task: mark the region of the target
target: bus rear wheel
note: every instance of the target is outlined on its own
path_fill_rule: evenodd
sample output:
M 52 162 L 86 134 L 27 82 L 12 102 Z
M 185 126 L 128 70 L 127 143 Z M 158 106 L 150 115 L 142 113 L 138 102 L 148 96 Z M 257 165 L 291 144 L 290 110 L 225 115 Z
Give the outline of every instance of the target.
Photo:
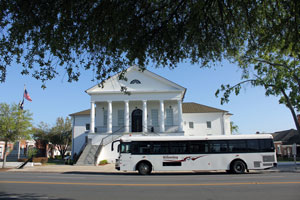
M 138 170 L 139 174 L 144 175 L 149 175 L 151 173 L 152 169 L 151 165 L 149 163 L 145 162 L 141 162 L 138 166 Z
M 233 162 L 231 166 L 231 170 L 230 171 L 236 174 L 241 174 L 245 173 L 246 167 L 245 163 L 244 162 L 240 160 L 237 160 Z

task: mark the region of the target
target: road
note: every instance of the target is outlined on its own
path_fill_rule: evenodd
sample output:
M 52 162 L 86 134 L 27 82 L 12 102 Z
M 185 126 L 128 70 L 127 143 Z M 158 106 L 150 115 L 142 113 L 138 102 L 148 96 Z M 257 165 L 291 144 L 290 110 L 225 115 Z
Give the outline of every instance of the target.
M 1 172 L 0 175 L 0 199 L 63 199 L 67 200 L 72 199 L 81 199 L 85 200 L 92 199 L 120 199 L 124 200 L 129 199 L 140 199 L 144 200 L 151 199 L 157 199 L 172 200 L 176 199 L 187 200 L 193 199 L 210 200 L 231 200 L 235 199 L 252 200 L 268 199 L 277 200 L 300 200 L 300 173 L 254 173 L 239 175 L 233 175 L 222 173 L 171 173 L 153 174 L 149 176 L 142 176 L 132 173 L 119 174 L 115 173 L 108 174 L 102 173 L 19 173 Z

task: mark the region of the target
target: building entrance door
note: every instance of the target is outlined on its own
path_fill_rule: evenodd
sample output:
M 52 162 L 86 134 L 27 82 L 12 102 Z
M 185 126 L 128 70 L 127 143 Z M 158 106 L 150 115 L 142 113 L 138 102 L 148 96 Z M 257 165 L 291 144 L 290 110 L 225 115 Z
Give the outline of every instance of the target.
M 142 110 L 138 109 L 135 109 L 132 113 L 132 132 L 142 132 Z

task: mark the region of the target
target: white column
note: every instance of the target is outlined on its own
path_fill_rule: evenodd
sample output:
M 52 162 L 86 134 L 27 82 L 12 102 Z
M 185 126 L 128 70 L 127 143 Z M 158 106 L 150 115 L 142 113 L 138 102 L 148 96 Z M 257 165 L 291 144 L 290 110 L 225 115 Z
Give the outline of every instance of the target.
M 179 132 L 183 132 L 183 125 L 182 110 L 182 101 L 180 100 L 178 100 L 178 118 L 179 128 Z
M 165 121 L 164 114 L 164 101 L 162 100 L 160 100 L 160 121 L 159 119 L 160 124 L 159 122 L 160 128 L 160 132 L 163 132 L 161 133 L 165 132 L 165 124 L 164 119 Z
M 145 100 L 143 100 L 143 132 L 147 132 L 147 101 Z
M 90 133 L 94 133 L 95 129 L 95 102 L 92 101 L 91 104 L 90 120 Z
M 225 118 L 225 113 L 223 113 L 221 119 L 222 135 L 226 135 L 225 130 L 225 121 L 224 116 Z
M 108 114 L 107 119 L 107 133 L 112 133 L 112 101 L 108 101 L 108 112 L 107 116 Z
M 124 116 L 125 114 L 124 118 L 125 126 L 125 132 L 128 133 L 129 131 L 129 102 L 127 99 L 125 102 Z

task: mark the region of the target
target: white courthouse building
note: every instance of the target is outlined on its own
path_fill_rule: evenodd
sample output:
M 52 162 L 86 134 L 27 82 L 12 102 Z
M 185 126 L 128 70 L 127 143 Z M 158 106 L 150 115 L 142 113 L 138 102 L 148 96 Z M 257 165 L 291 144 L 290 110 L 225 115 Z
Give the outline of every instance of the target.
M 112 163 L 117 157 L 117 152 L 111 152 L 110 147 L 111 142 L 124 135 L 134 134 L 143 135 L 190 135 L 194 136 L 203 135 L 231 135 L 230 118 L 231 114 L 227 111 L 214 108 L 195 103 L 182 103 L 187 89 L 148 70 L 140 71 L 138 66 L 133 66 L 127 69 L 126 77 L 128 81 L 119 80 L 118 75 L 112 77 L 105 81 L 103 87 L 95 86 L 85 91 L 91 98 L 91 105 L 90 109 L 71 114 L 73 122 L 72 145 L 72 155 L 80 155 L 79 159 L 77 163 L 81 165 L 87 165 L 96 164 L 101 160 L 107 160 Z M 121 92 L 122 88 L 127 88 L 127 93 Z

